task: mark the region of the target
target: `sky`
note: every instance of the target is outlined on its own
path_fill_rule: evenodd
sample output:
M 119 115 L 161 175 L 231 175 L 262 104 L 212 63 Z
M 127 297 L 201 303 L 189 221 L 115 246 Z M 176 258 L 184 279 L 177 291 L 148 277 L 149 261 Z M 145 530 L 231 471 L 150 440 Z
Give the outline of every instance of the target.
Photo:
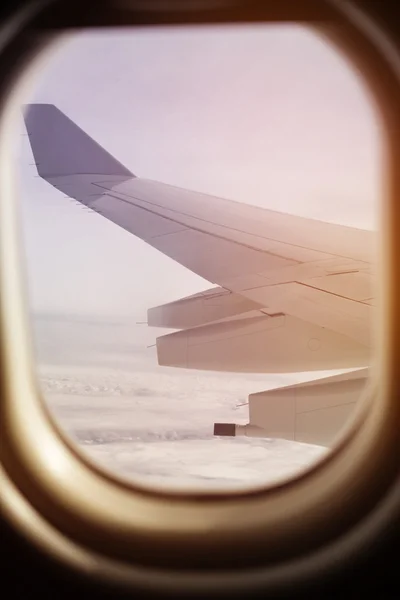
M 338 51 L 312 31 L 299 26 L 260 25 L 102 31 L 77 33 L 48 53 L 24 102 L 52 102 L 138 176 L 267 208 L 367 229 L 375 229 L 381 191 L 381 145 L 379 124 L 370 99 L 358 75 Z M 17 129 L 16 171 L 21 199 L 21 219 L 30 305 L 33 312 L 144 319 L 148 308 L 209 288 L 210 284 L 96 213 L 86 211 L 38 177 L 22 120 Z

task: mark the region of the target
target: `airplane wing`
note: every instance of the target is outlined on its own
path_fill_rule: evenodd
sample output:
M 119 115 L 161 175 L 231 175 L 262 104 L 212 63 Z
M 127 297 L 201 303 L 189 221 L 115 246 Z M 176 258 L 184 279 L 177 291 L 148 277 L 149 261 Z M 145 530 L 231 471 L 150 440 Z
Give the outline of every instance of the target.
M 148 325 L 179 330 L 156 339 L 159 364 L 193 369 L 268 373 L 360 368 L 369 364 L 371 355 L 371 324 L 374 309 L 373 266 L 375 235 L 371 232 L 280 213 L 137 177 L 107 152 L 54 105 L 34 104 L 26 106 L 25 123 L 39 175 L 56 188 L 133 234 L 214 285 L 210 290 L 148 310 Z

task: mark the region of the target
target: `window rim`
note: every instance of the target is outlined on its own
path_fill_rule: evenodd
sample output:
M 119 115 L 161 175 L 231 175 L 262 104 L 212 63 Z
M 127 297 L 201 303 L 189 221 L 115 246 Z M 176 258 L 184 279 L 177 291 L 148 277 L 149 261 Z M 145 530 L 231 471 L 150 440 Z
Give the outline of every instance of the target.
M 1 359 L 3 370 L 1 411 L 6 425 L 1 451 L 7 493 L 15 502 L 5 501 L 6 510 L 21 521 L 21 507 L 14 509 L 11 504 L 25 503 L 40 521 L 63 538 L 61 545 L 73 545 L 92 556 L 98 555 L 108 564 L 121 561 L 150 568 L 181 569 L 200 575 L 236 567 L 234 546 L 253 554 L 246 567 L 254 569 L 270 566 L 270 574 L 279 567 L 279 561 L 300 561 L 307 548 L 304 542 L 304 526 L 314 532 L 312 550 L 316 551 L 333 543 L 348 526 L 357 527 L 368 515 L 395 480 L 397 474 L 395 416 L 400 414 L 395 398 L 400 396 L 400 383 L 396 377 L 395 362 L 399 347 L 399 320 L 394 311 L 395 298 L 399 298 L 399 267 L 395 265 L 396 248 L 399 244 L 388 221 L 387 272 L 383 273 L 386 292 L 380 323 L 380 356 L 381 398 L 373 402 L 329 456 L 307 472 L 285 483 L 255 492 L 236 492 L 217 498 L 215 494 L 195 494 L 188 498 L 174 491 L 165 493 L 118 480 L 92 465 L 63 438 L 37 398 L 26 335 L 27 321 L 17 272 L 18 256 L 17 242 L 10 226 L 14 220 L 12 202 L 6 203 L 4 199 L 11 189 L 10 160 L 0 164 L 1 211 L 0 228 L 1 303 L 2 337 Z M 400 119 L 395 113 L 399 87 L 399 72 L 388 60 L 388 47 L 385 57 L 380 57 L 374 41 L 367 41 L 364 36 L 382 35 L 358 9 L 335 0 L 323 2 L 336 10 L 340 21 L 344 13 L 353 21 L 347 35 L 334 27 L 322 29 L 348 58 L 353 54 L 353 64 L 363 71 L 364 81 L 379 105 L 386 124 L 386 130 Z M 11 121 L 16 112 L 11 105 L 20 85 L 20 73 L 32 67 L 30 52 L 39 56 L 54 39 L 54 33 L 44 40 L 32 38 L 26 47 L 26 29 L 16 34 L 11 51 L 17 59 L 0 89 L 0 102 L 4 111 L 0 118 L 0 153 L 4 148 L 8 116 Z M 394 171 L 394 161 L 399 149 L 392 137 L 388 139 L 392 154 L 392 200 L 388 210 L 393 222 L 399 222 L 400 212 L 394 201 L 400 182 Z M 331 517 L 343 526 L 325 535 L 318 523 Z M 359 55 L 354 43 L 356 39 L 364 43 L 364 49 L 376 62 L 366 70 L 365 56 Z M 377 81 L 383 81 L 375 66 L 386 63 L 386 89 L 377 91 Z M 364 494 L 366 486 L 380 486 L 366 511 Z M 35 446 L 33 429 L 40 432 L 44 450 Z M 332 500 L 333 489 L 337 494 L 337 507 L 324 507 L 324 501 Z M 113 508 L 116 502 L 121 505 L 123 517 L 116 518 Z M 65 477 L 73 475 L 77 481 L 65 489 Z M 89 502 L 94 496 L 103 502 L 94 510 Z M 264 526 L 254 516 L 258 509 L 264 516 Z M 155 542 L 161 547 L 156 556 L 150 551 Z M 364 19 L 364 31 L 360 34 L 358 18 Z M 171 512 L 165 505 L 165 498 L 175 505 Z M 139 509 L 137 523 L 132 522 L 134 509 Z M 160 517 L 164 510 L 164 527 L 160 530 Z M 114 2 L 103 2 L 112 11 Z M 142 550 L 147 551 L 146 560 L 141 559 Z M 6 90 L 7 84 L 15 85 L 14 90 Z M 392 86 L 397 96 L 389 97 Z M 26 412 L 31 416 L 27 427 Z M 335 486 L 328 481 L 336 477 Z M 232 535 L 231 525 L 237 527 Z

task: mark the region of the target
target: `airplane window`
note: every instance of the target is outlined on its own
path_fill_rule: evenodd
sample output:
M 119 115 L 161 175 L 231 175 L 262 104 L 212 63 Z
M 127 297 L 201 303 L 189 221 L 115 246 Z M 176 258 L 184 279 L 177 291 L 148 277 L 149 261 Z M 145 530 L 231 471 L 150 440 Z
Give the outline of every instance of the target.
M 17 156 L 24 253 L 37 376 L 43 398 L 60 427 L 92 458 L 109 471 L 133 481 L 176 489 L 238 489 L 277 483 L 315 465 L 340 438 L 362 401 L 374 359 L 373 317 L 377 302 L 375 262 L 381 189 L 381 134 L 376 111 L 356 72 L 329 42 L 305 26 L 272 24 L 128 29 L 76 33 L 56 48 L 42 65 L 21 109 L 20 140 Z

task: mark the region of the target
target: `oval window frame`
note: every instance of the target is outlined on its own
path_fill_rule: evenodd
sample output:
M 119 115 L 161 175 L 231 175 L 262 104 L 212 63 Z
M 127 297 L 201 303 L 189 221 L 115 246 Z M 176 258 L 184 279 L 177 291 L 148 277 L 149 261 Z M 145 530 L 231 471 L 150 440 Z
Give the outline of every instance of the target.
M 272 488 L 226 494 L 184 494 L 145 488 L 114 478 L 90 463 L 58 430 L 38 396 L 27 332 L 28 328 L 21 276 L 14 202 L 5 199 L 13 195 L 12 168 L 5 147 L 16 112 L 12 99 L 21 92 L 21 73 L 33 68 L 32 56 L 44 52 L 54 34 L 44 41 L 26 33 L 32 18 L 62 25 L 69 14 L 69 24 L 88 24 L 87 15 L 77 13 L 75 4 L 55 15 L 50 11 L 54 4 L 65 6 L 65 2 L 46 3 L 35 16 L 33 3 L 17 16 L 3 52 L 2 73 L 7 60 L 9 69 L 0 86 L 0 154 L 5 157 L 0 164 L 0 232 L 1 348 L 2 384 L 0 409 L 5 431 L 1 444 L 2 494 L 3 510 L 23 532 L 53 555 L 84 570 L 99 572 L 108 579 L 148 583 L 149 573 L 157 574 L 153 584 L 190 589 L 231 586 L 248 590 L 264 580 L 271 584 L 286 579 L 288 564 L 292 570 L 304 563 L 306 552 L 313 556 L 334 544 L 350 529 L 357 531 L 397 481 L 399 467 L 396 458 L 399 447 L 396 424 L 400 417 L 400 381 L 396 371 L 396 358 L 400 353 L 400 318 L 395 309 L 400 297 L 400 270 L 395 258 L 400 252 L 395 226 L 400 220 L 400 208 L 393 199 L 400 194 L 400 177 L 394 166 L 400 156 L 399 141 L 389 133 L 400 129 L 400 115 L 395 114 L 399 98 L 399 54 L 381 30 L 353 4 L 330 0 L 304 3 L 306 20 L 319 19 L 318 7 L 324 6 L 333 21 L 322 30 L 361 72 L 380 109 L 387 135 L 388 159 L 388 202 L 384 220 L 385 234 L 381 279 L 383 292 L 377 331 L 380 349 L 377 373 L 366 408 L 326 459 L 302 475 Z M 195 12 L 172 11 L 145 10 L 137 8 L 128 12 L 134 24 L 196 20 Z M 220 20 L 265 20 L 268 3 L 254 2 L 254 12 L 226 1 L 221 9 Z M 103 2 L 95 18 L 102 22 L 125 22 L 128 2 Z M 207 21 L 217 13 L 205 12 L 198 20 Z M 286 2 L 289 11 L 296 3 Z

